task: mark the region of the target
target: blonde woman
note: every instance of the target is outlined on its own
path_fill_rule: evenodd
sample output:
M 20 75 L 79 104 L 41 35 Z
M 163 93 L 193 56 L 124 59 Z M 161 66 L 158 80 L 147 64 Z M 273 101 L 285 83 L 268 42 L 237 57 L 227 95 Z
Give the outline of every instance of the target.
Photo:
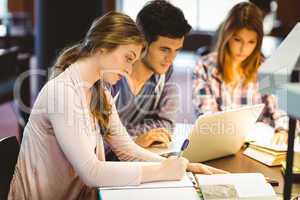
M 12 180 L 8 199 L 41 199 L 45 200 L 62 199 L 96 199 L 96 187 L 136 185 L 146 182 L 181 179 L 187 168 L 193 171 L 207 173 L 222 172 L 216 169 L 199 164 L 188 163 L 185 158 L 173 158 L 165 159 L 142 148 L 134 143 L 121 123 L 114 104 L 109 92 L 105 88 L 102 82 L 114 84 L 123 76 L 131 72 L 132 65 L 139 57 L 143 48 L 144 40 L 136 25 L 127 15 L 112 12 L 94 21 L 83 41 L 63 51 L 58 58 L 55 67 L 60 73 L 43 87 L 35 103 L 27 125 L 24 131 L 24 135 L 14 175 Z M 131 162 L 105 162 L 105 157 L 103 145 L 103 139 L 108 143 L 119 158 L 124 161 L 162 161 L 154 165 L 138 166 Z
M 266 105 L 260 120 L 276 128 L 274 132 L 283 134 L 277 134 L 274 138 L 274 142 L 286 142 L 286 115 L 278 110 L 275 103 L 275 97 L 271 95 L 260 95 L 257 79 L 257 72 L 260 65 L 264 59 L 261 50 L 263 35 L 262 14 L 260 10 L 252 3 L 243 2 L 236 5 L 232 8 L 222 26 L 218 40 L 216 51 L 201 58 L 194 69 L 193 80 L 193 102 L 196 108 L 198 115 L 209 112 L 214 112 L 236 107 L 243 105 L 252 105 L 264 102 Z

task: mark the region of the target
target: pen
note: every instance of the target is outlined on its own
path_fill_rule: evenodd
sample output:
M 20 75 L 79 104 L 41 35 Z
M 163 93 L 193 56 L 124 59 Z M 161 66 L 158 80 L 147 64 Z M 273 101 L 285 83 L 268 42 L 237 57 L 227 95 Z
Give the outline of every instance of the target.
M 187 147 L 189 143 L 189 140 L 187 139 L 185 139 L 181 147 L 180 151 L 178 155 L 178 157 L 182 157 L 181 156 L 183 152 Z

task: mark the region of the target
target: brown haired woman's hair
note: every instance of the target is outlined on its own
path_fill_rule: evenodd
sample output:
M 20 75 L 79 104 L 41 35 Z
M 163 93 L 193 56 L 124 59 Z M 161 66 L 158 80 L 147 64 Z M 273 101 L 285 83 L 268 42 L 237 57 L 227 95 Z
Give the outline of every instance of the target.
M 234 6 L 229 13 L 228 17 L 226 19 L 223 23 L 221 29 L 217 45 L 218 58 L 217 59 L 218 69 L 221 74 L 223 79 L 225 83 L 230 84 L 233 80 L 233 70 L 231 66 L 231 60 L 229 52 L 229 47 L 228 43 L 231 37 L 239 30 L 245 28 L 256 32 L 257 36 L 257 43 L 255 48 L 249 57 L 248 57 L 242 62 L 240 67 L 245 79 L 243 85 L 246 86 L 251 82 L 255 82 L 258 68 L 262 61 L 263 57 L 261 52 L 261 48 L 263 36 L 262 12 L 258 7 L 251 3 L 246 2 L 242 2 Z
M 95 19 L 87 33 L 83 41 L 79 43 L 67 48 L 62 51 L 56 60 L 54 65 L 52 74 L 52 78 L 56 76 L 67 68 L 73 63 L 80 59 L 87 57 L 94 53 L 97 49 L 102 48 L 112 51 L 120 45 L 137 44 L 144 44 L 145 40 L 142 34 L 137 27 L 134 21 L 128 16 L 124 14 L 116 12 L 110 12 L 105 15 L 99 18 Z M 108 134 L 109 132 L 108 125 L 109 121 L 109 117 L 111 113 L 111 106 L 105 94 L 103 86 L 99 80 L 93 87 L 92 92 L 92 96 L 90 105 L 90 109 L 93 115 L 97 120 L 101 129 L 101 134 Z

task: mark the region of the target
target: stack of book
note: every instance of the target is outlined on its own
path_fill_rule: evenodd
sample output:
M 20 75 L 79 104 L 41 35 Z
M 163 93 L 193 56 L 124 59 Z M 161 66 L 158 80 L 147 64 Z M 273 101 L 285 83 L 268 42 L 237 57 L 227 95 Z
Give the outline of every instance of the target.
M 264 164 L 268 166 L 280 166 L 282 162 L 286 160 L 287 145 L 270 145 L 255 143 L 251 143 L 247 149 L 243 152 L 243 154 Z

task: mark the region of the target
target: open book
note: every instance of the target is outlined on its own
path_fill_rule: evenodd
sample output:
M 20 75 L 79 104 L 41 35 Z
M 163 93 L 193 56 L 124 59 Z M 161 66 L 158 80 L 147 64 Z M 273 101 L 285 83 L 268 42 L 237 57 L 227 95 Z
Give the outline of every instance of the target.
M 235 199 L 254 200 L 262 200 L 262 199 L 266 200 L 277 199 L 276 195 L 271 185 L 266 182 L 265 178 L 262 174 L 258 173 L 237 173 L 233 174 L 227 174 L 205 175 L 194 175 L 197 180 L 204 199 L 205 200 Z

